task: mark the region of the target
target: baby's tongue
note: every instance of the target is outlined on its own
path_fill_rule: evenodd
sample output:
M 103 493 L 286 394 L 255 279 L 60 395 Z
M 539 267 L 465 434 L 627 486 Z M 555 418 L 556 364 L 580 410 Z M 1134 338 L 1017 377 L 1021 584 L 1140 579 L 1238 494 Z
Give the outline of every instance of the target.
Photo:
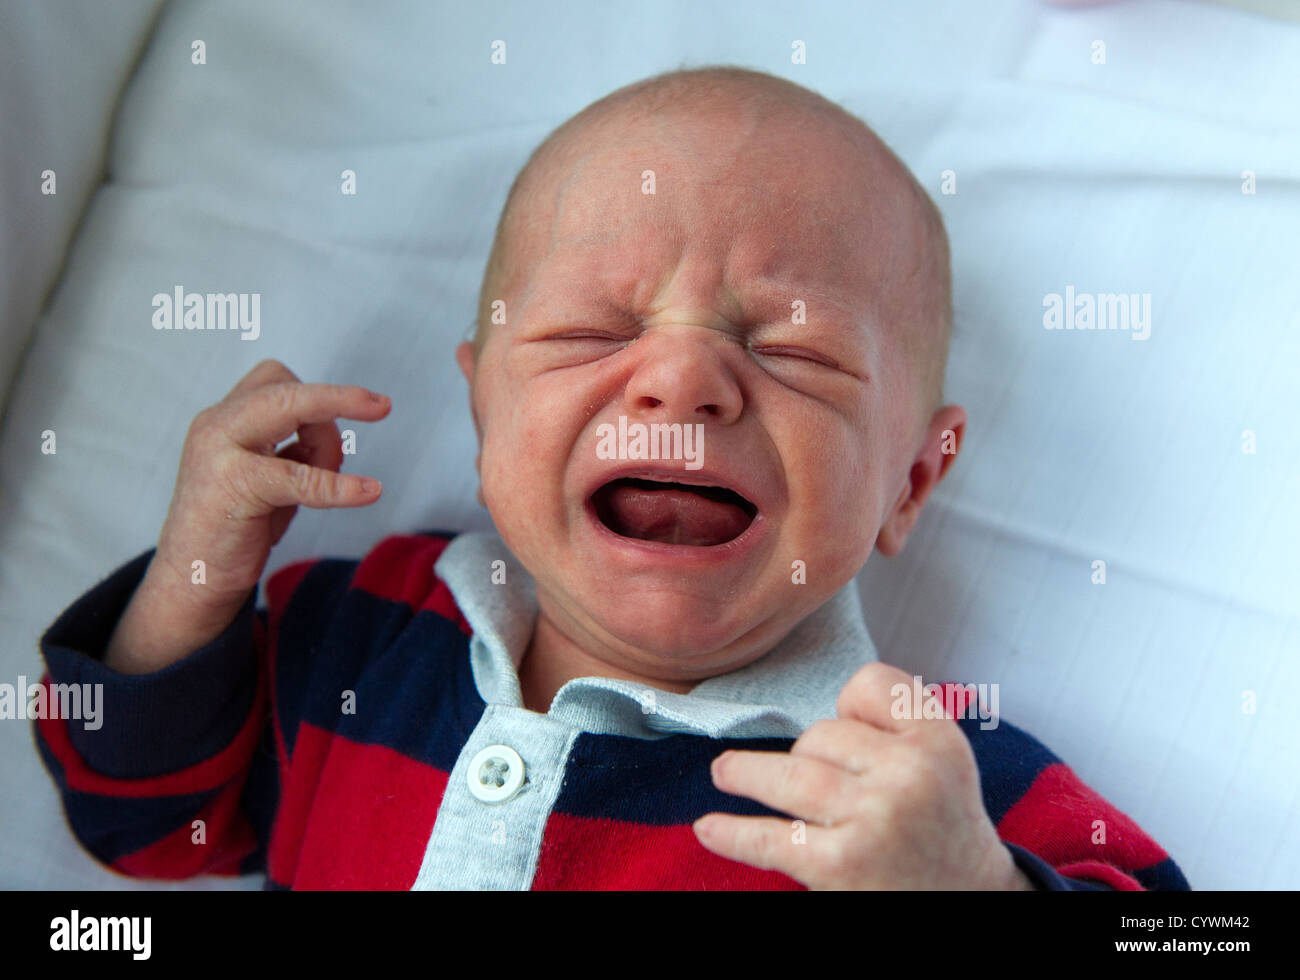
M 709 498 L 699 493 L 665 484 L 663 489 L 649 489 L 639 485 L 620 484 L 612 488 L 607 499 L 608 507 L 607 522 L 617 533 L 634 538 L 681 545 L 710 546 L 723 543 L 740 535 L 750 523 L 750 517 L 738 504 Z

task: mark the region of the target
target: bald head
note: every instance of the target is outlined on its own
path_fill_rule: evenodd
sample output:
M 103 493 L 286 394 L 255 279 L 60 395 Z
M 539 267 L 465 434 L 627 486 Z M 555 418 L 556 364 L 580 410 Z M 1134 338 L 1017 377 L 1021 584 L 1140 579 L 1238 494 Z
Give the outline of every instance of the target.
M 671 116 L 716 116 L 721 122 L 742 115 L 747 119 L 798 118 L 822 134 L 818 147 L 831 147 L 825 165 L 856 176 L 863 204 L 861 215 L 838 213 L 821 217 L 844 225 L 860 217 L 869 224 L 885 211 L 868 203 L 870 197 L 884 195 L 890 199 L 888 239 L 899 244 L 888 256 L 890 296 L 881 300 L 881 312 L 899 329 L 899 345 L 915 369 L 919 408 L 925 419 L 942 401 L 942 385 L 952 318 L 948 244 L 942 220 L 931 199 L 887 146 L 860 120 L 815 92 L 774 76 L 735 67 L 710 67 L 669 72 L 634 83 L 599 99 L 560 125 L 535 149 L 513 183 L 499 220 L 481 288 L 474 343 L 476 356 L 488 333 L 493 303 L 528 275 L 526 263 L 517 262 L 517 241 L 550 219 L 553 209 L 549 208 L 570 174 L 596 142 L 616 143 L 620 134 L 635 134 L 639 127 L 662 127 Z M 817 170 L 808 165 L 809 181 L 818 181 Z M 872 276 L 874 270 L 863 268 L 862 277 Z

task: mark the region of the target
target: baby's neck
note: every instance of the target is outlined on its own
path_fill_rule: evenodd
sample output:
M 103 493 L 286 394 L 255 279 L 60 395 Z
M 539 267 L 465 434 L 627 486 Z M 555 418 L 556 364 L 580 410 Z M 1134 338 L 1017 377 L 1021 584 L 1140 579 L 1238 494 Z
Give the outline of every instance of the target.
M 523 705 L 526 709 L 547 714 L 555 695 L 566 682 L 579 677 L 600 676 L 634 681 L 650 685 L 662 690 L 686 694 L 700 681 L 675 681 L 646 676 L 612 665 L 587 651 L 554 625 L 542 611 L 538 616 L 529 645 L 518 670 Z

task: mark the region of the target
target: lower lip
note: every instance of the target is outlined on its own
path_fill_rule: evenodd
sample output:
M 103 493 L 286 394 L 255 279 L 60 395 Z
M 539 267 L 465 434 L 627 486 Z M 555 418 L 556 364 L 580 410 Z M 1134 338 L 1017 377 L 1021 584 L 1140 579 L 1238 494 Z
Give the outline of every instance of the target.
M 583 508 L 588 522 L 595 530 L 598 540 L 613 546 L 633 561 L 639 568 L 658 567 L 676 570 L 714 568 L 747 556 L 756 548 L 761 538 L 766 536 L 768 523 L 760 512 L 741 534 L 727 542 L 711 546 L 692 546 L 671 544 L 627 537 L 615 533 L 600 520 L 590 497 Z

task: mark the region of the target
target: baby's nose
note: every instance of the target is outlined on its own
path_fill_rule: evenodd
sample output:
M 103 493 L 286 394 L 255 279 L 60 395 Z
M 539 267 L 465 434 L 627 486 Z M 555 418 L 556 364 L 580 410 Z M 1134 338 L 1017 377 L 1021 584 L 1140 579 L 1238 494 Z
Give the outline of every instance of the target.
M 723 355 L 724 346 L 731 341 L 706 328 L 685 327 L 676 329 L 647 331 L 635 342 L 640 358 L 628 383 L 625 395 L 630 408 L 640 412 L 655 412 L 677 420 L 690 422 L 711 421 L 729 425 L 738 418 L 743 408 L 743 397 L 738 381 Z

